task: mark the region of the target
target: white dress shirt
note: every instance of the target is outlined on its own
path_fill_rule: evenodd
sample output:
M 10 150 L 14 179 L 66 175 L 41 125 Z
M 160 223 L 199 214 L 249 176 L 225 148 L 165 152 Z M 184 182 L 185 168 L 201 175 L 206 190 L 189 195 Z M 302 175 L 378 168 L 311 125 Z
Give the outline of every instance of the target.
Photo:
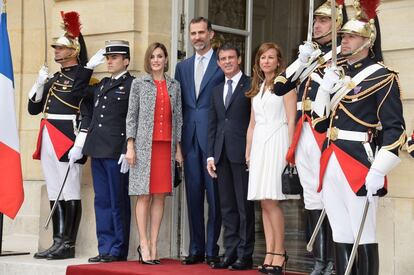
M 202 59 L 203 65 L 204 73 L 206 72 L 207 68 L 213 53 L 213 49 L 211 48 L 207 53 L 203 55 L 203 61 Z M 194 69 L 194 79 L 196 79 L 196 76 L 197 66 L 201 56 L 197 52 L 195 56 Z

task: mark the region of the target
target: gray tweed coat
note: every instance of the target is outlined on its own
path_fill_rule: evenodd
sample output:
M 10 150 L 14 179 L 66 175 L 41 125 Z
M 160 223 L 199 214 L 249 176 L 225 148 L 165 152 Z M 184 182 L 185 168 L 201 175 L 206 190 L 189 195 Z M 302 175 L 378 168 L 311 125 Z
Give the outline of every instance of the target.
M 155 106 L 157 89 L 151 75 L 145 74 L 134 79 L 131 85 L 128 112 L 126 120 L 126 129 L 127 139 L 131 138 L 135 139 L 135 147 L 137 160 L 136 165 L 130 168 L 129 181 L 129 195 L 142 195 L 149 194 L 150 169 Z M 182 117 L 182 113 L 181 92 L 179 82 L 165 74 L 168 93 L 169 94 L 172 113 L 172 137 L 171 160 L 172 186 L 174 181 L 175 156 L 176 150 L 176 144 L 181 141 Z

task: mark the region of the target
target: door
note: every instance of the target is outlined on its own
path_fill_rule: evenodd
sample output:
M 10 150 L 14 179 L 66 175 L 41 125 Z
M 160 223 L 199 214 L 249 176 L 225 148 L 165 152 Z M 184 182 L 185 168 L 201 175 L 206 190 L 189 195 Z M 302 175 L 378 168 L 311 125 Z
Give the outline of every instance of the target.
M 185 0 L 174 0 L 178 5 L 176 18 L 177 24 L 176 37 L 173 33 L 173 41 L 177 42 L 176 61 L 191 56 L 194 52 L 188 40 L 188 21 L 197 16 L 207 17 L 212 22 L 215 35 L 213 44 L 216 48 L 225 41 L 230 42 L 239 47 L 243 60 L 242 68 L 245 73 L 250 75 L 255 53 L 260 44 L 267 41 L 277 42 L 282 48 L 288 65 L 297 57 L 298 47 L 306 38 L 307 28 L 308 6 L 307 1 L 299 0 L 212 0 L 205 1 Z M 289 200 L 281 202 L 285 217 L 285 245 L 289 255 L 288 269 L 296 271 L 309 271 L 314 263 L 312 257 L 306 250 L 306 243 L 311 232 L 308 232 L 304 212 L 303 200 Z M 180 206 L 175 209 L 181 211 L 178 215 L 180 222 L 179 228 L 180 235 L 178 239 L 180 255 L 187 255 L 189 242 L 188 235 L 188 225 L 184 189 L 181 185 L 180 196 Z M 254 255 L 254 263 L 261 264 L 266 253 L 261 214 L 260 204 L 256 202 L 256 218 L 255 222 L 256 240 Z M 316 0 L 315 6 L 321 5 L 322 0 Z M 173 68 L 176 63 L 172 60 Z

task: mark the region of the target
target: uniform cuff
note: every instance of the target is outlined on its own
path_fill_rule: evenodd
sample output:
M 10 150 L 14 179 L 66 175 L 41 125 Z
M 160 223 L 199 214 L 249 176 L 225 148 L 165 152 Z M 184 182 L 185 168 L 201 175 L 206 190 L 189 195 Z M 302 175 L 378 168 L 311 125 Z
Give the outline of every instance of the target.
M 385 176 L 386 175 L 401 162 L 401 160 L 398 156 L 393 153 L 389 151 L 384 149 L 380 149 L 376 156 L 374 161 L 371 166 L 371 169 L 373 169 L 381 173 Z

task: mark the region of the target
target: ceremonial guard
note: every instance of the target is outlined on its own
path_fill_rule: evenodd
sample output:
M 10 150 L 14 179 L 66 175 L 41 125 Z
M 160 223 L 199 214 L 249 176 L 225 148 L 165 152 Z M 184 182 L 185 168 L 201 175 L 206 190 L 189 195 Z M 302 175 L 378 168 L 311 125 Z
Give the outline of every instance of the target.
M 130 60 L 129 42 L 121 40 L 106 41 L 105 49 L 97 52 L 90 60 L 85 68 L 79 69 L 75 77 L 74 90 L 79 91 L 85 90 L 87 95 L 85 99 L 89 107 L 87 112 L 83 114 L 81 132 L 71 152 L 71 156 L 74 160 L 79 159 L 84 155 L 90 156 L 95 196 L 94 201 L 99 254 L 95 257 L 90 258 L 88 262 L 109 262 L 126 260 L 128 255 L 130 224 L 130 200 L 128 194 L 128 173 L 129 167 L 124 157 L 126 150 L 126 118 L 131 84 L 134 78 L 127 70 Z M 105 55 L 110 76 L 102 79 L 98 84 L 86 87 L 95 67 L 103 62 Z
M 60 259 L 73 258 L 75 254 L 75 243 L 81 217 L 80 185 L 82 164 L 86 161 L 85 157 L 70 165 L 70 171 L 68 171 L 68 153 L 74 144 L 75 139 L 78 132 L 80 108 L 84 91 L 73 92 L 72 87 L 76 72 L 81 67 L 80 63 L 86 62 L 86 51 L 80 31 L 79 15 L 75 12 L 62 13 L 65 34 L 56 39 L 52 45 L 55 56 L 54 60 L 61 65 L 61 70 L 50 77 L 47 66 L 42 66 L 36 81 L 29 93 L 28 112 L 32 115 L 43 113 L 35 152 L 32 158 L 41 160 L 41 164 L 46 184 L 50 207 L 58 200 L 56 208 L 52 216 L 53 230 L 53 245 L 44 251 L 33 254 L 35 258 Z M 67 178 L 61 195 L 58 199 L 59 191 L 64 180 L 66 174 Z
M 331 1 L 326 1 L 314 11 L 310 9 L 310 18 L 314 20 L 309 22 L 308 41 L 299 47 L 299 55 L 297 60 L 283 73 L 275 79 L 274 91 L 278 95 L 283 95 L 296 87 L 298 96 L 295 133 L 286 158 L 288 162 L 296 165 L 302 186 L 308 225 L 312 233 L 324 208 L 321 195 L 317 190 L 319 183 L 319 164 L 322 146 L 326 133 L 318 133 L 312 126 L 312 111 L 319 86 L 318 82 L 312 80 L 311 74 L 318 76 L 319 78 L 323 77 L 327 62 L 332 59 L 332 25 L 338 29 L 342 26 L 346 12 L 342 1 L 336 1 L 336 18 L 332 21 L 331 8 Z M 334 260 L 332 234 L 329 222 L 325 219 L 316 236 L 312 251 L 315 263 L 310 275 L 329 275 L 334 271 Z M 340 53 L 340 46 L 336 50 Z
M 348 265 L 352 268 L 350 274 L 378 275 L 379 271 L 378 245 L 376 238 L 376 217 L 378 197 L 386 194 L 387 181 L 386 176 L 400 161 L 398 151 L 405 142 L 406 137 L 401 98 L 401 93 L 397 73 L 389 69 L 376 61 L 382 61 L 379 26 L 376 17 L 376 9 L 380 1 L 356 1 L 354 5 L 356 10 L 356 17 L 348 21 L 340 30 L 342 54 L 348 62 L 338 70 L 334 64 L 326 71 L 318 92 L 326 98 L 331 99 L 324 111 L 317 115 L 321 118 L 314 123 L 318 124 L 324 119 L 328 121 L 328 129 L 322 152 L 319 190 L 322 189 L 323 201 L 332 228 L 336 255 L 336 274 L 343 275 Z M 357 257 L 351 256 L 353 245 L 357 246 Z

